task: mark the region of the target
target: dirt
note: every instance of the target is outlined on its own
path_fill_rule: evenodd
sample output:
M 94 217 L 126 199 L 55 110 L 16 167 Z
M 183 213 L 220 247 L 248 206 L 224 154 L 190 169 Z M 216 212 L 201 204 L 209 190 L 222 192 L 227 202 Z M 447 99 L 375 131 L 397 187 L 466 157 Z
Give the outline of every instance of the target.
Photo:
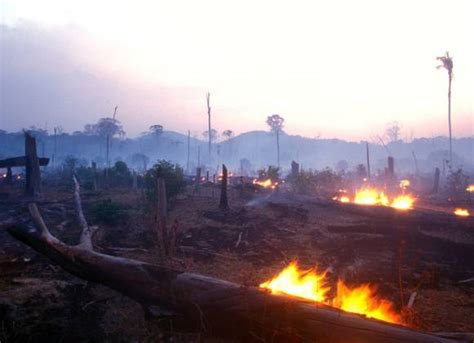
M 90 224 L 100 226 L 94 242 L 98 251 L 147 261 L 165 263 L 175 268 L 204 274 L 247 285 L 257 285 L 272 276 L 295 258 L 303 268 L 316 267 L 327 272 L 332 284 L 341 278 L 351 285 L 366 283 L 377 285 L 380 296 L 392 301 L 407 325 L 428 331 L 474 331 L 474 281 L 458 282 L 474 277 L 474 228 L 471 221 L 445 220 L 441 222 L 405 220 L 394 215 L 388 221 L 381 215 L 299 199 L 282 191 L 272 192 L 230 188 L 229 193 L 230 211 L 218 210 L 218 189 L 207 185 L 196 195 L 191 187 L 172 203 L 170 217 L 178 220 L 178 251 L 174 259 L 159 262 L 151 221 L 144 194 L 127 188 L 83 193 L 83 205 Z M 81 280 L 69 274 L 9 235 L 4 228 L 0 231 L 0 342 L 95 342 L 200 341 L 213 339 L 190 329 L 167 315 L 153 315 L 131 300 L 105 287 Z M 54 235 L 69 244 L 77 244 L 79 232 L 75 219 L 72 192 L 66 187 L 59 191 L 46 190 L 38 204 L 48 226 Z M 0 222 L 10 219 L 29 220 L 26 208 L 28 200 L 23 197 L 21 187 L 0 188 Z M 92 208 L 97 201 L 109 198 L 123 205 L 124 219 L 116 225 L 94 222 Z M 412 292 L 417 292 L 413 308 L 407 310 L 406 306 Z

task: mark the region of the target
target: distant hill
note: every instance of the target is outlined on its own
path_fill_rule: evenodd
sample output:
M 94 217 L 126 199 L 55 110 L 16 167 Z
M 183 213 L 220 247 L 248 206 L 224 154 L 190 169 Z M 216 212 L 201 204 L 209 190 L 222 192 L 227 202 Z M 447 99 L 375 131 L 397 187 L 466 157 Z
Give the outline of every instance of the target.
M 337 139 L 315 139 L 292 135 L 282 134 L 280 138 L 281 153 L 280 157 L 282 169 L 289 170 L 292 159 L 299 162 L 303 168 L 314 168 L 319 169 L 327 167 L 335 168 L 336 164 L 342 160 L 346 161 L 350 169 L 361 163 L 366 164 L 366 142 L 349 142 Z M 385 147 L 379 144 L 369 143 L 371 166 L 374 171 L 383 169 L 386 165 L 386 159 L 389 154 L 395 158 L 397 171 L 415 173 L 415 155 L 419 171 L 431 173 L 435 167 L 442 167 L 443 159 L 447 159 L 448 138 L 444 137 L 433 138 L 420 138 L 408 143 L 398 141 L 390 143 Z M 276 165 L 276 139 L 273 133 L 262 131 L 252 131 L 241 134 L 226 141 L 217 142 L 212 145 L 213 160 L 210 166 L 214 167 L 223 162 L 232 170 L 238 171 L 241 159 L 247 159 L 255 170 L 268 165 Z M 159 159 L 171 160 L 187 167 L 187 135 L 165 130 L 162 135 L 158 137 L 148 134 L 135 138 L 113 139 L 111 151 L 111 161 L 123 160 L 133 165 L 132 156 L 138 153 L 146 155 L 150 160 L 150 164 Z M 58 165 L 66 156 L 72 155 L 89 162 L 93 160 L 101 164 L 105 163 L 105 143 L 104 138 L 77 133 L 71 134 L 61 134 L 56 137 L 56 160 Z M 474 137 L 453 139 L 453 150 L 455 154 L 454 167 L 461 167 L 468 172 L 474 172 Z M 7 133 L 3 131 L 0 134 L 0 159 L 23 154 L 23 133 Z M 189 169 L 194 171 L 199 157 L 201 164 L 208 164 L 208 142 L 190 137 Z M 54 151 L 54 135 L 38 134 L 38 152 L 52 158 Z

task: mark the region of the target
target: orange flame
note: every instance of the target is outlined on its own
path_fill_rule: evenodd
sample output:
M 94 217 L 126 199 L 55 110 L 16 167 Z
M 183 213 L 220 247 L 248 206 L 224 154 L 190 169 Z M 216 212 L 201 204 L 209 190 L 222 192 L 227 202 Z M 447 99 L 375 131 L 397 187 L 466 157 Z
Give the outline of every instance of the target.
M 405 189 L 410 186 L 411 182 L 410 184 L 410 180 L 406 179 L 404 179 L 400 181 L 400 188 Z
M 260 287 L 270 289 L 274 293 L 284 293 L 319 302 L 324 302 L 326 299 L 326 295 L 330 288 L 325 285 L 325 273 L 318 273 L 312 269 L 305 271 L 300 270 L 296 262 L 292 262 L 278 274 L 278 276 L 264 283 L 260 284 Z
M 412 209 L 416 198 L 408 194 L 404 194 L 397 196 L 391 200 L 389 198 L 385 193 L 374 188 L 365 188 L 357 191 L 354 198 L 353 203 L 361 205 L 368 205 L 373 206 L 377 205 L 382 206 L 389 206 L 398 210 L 405 210 Z M 337 196 L 332 199 L 338 201 L 347 203 L 351 201 L 348 196 Z
M 271 179 L 267 179 L 263 180 L 254 179 L 253 182 L 253 184 L 258 185 L 264 188 L 268 188 L 275 189 L 277 185 L 278 187 L 278 182 L 273 183 Z
M 454 214 L 458 216 L 462 216 L 466 217 L 470 215 L 469 211 L 466 209 L 461 208 L 457 208 L 454 210 Z
M 272 279 L 261 284 L 259 287 L 268 289 L 273 293 L 283 293 L 307 299 L 325 304 L 349 312 L 361 314 L 370 318 L 374 318 L 393 323 L 401 323 L 400 316 L 394 312 L 392 303 L 390 301 L 377 297 L 375 287 L 365 284 L 355 288 L 351 289 L 345 285 L 343 281 L 339 280 L 337 284 L 337 293 L 333 299 L 328 299 L 328 293 L 331 289 L 327 284 L 325 273 L 319 273 L 314 269 L 304 271 L 300 270 L 296 262 L 291 262 L 288 266 Z
M 332 305 L 345 311 L 364 315 L 370 318 L 374 318 L 388 322 L 395 323 L 400 323 L 400 317 L 393 309 L 393 305 L 390 301 L 383 299 L 377 298 L 375 287 L 365 284 L 362 285 L 353 289 L 348 288 L 340 279 L 337 284 L 337 293 L 333 301 Z
M 412 209 L 415 200 L 412 196 L 408 195 L 400 195 L 393 200 L 390 206 L 396 209 L 403 210 Z
M 469 192 L 473 193 L 474 191 L 474 184 L 470 184 L 472 185 L 468 185 L 466 189 L 467 192 Z
M 379 192 L 375 189 L 371 188 L 367 188 L 357 191 L 354 199 L 354 203 L 362 205 L 382 205 L 386 206 L 390 203 L 387 197 L 383 192 Z

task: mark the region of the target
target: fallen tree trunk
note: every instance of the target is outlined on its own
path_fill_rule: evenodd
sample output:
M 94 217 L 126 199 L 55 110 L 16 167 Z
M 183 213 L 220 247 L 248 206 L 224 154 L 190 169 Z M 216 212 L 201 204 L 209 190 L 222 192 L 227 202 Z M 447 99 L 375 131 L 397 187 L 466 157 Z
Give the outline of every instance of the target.
M 25 156 L 20 156 L 18 157 L 9 158 L 1 160 L 0 161 L 0 168 L 25 167 L 23 166 L 25 166 L 27 162 L 25 161 L 27 160 Z M 47 166 L 49 163 L 49 158 L 41 157 L 39 159 L 38 157 L 39 165 L 42 166 Z
M 30 204 L 29 209 L 35 227 L 25 223 L 9 225 L 8 230 L 12 235 L 46 256 L 69 272 L 84 279 L 103 284 L 145 305 L 157 305 L 186 314 L 200 329 L 210 335 L 219 335 L 246 340 L 299 341 L 369 343 L 432 342 L 468 342 L 460 340 L 439 337 L 409 329 L 402 326 L 390 324 L 349 313 L 323 305 L 284 295 L 274 295 L 262 289 L 254 287 L 246 287 L 233 283 L 192 273 L 182 272 L 135 260 L 107 255 L 94 251 L 92 241 L 94 227 L 90 227 L 85 220 L 80 204 L 79 187 L 76 182 L 75 197 L 79 223 L 83 229 L 79 246 L 69 246 L 52 236 L 42 218 L 35 204 Z

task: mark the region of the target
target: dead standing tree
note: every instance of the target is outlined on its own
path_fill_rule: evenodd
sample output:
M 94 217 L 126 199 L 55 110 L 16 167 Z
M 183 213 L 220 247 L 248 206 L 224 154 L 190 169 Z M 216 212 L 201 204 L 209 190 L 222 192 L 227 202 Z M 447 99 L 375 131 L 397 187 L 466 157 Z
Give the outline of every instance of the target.
M 146 307 L 156 305 L 186 314 L 186 318 L 200 324 L 208 335 L 218 335 L 245 340 L 258 337 L 263 340 L 270 339 L 280 341 L 313 341 L 339 343 L 401 343 L 406 342 L 433 343 L 468 342 L 468 339 L 458 340 L 435 336 L 417 331 L 401 326 L 370 319 L 360 315 L 349 313 L 320 304 L 289 296 L 272 294 L 260 288 L 245 286 L 197 274 L 177 271 L 161 266 L 135 260 L 103 254 L 95 251 L 93 243 L 93 237 L 96 227 L 89 226 L 83 214 L 79 191 L 79 184 L 76 179 L 74 196 L 78 221 L 82 230 L 79 244 L 75 246 L 67 245 L 52 235 L 35 204 L 29 204 L 29 210 L 34 226 L 27 223 L 9 223 L 7 228 L 9 233 L 78 277 L 105 285 L 133 299 Z
M 210 98 L 210 94 L 209 91 L 206 95 L 207 108 L 208 120 L 208 146 L 209 162 L 211 162 L 212 161 L 211 156 L 211 147 L 212 139 L 211 120 L 211 113 Z

